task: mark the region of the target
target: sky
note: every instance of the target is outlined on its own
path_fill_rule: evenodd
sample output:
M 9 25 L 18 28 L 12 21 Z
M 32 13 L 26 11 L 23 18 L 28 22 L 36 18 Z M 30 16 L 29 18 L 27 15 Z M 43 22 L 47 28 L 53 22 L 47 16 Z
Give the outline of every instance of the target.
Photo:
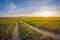
M 60 0 L 0 0 L 0 16 L 16 16 L 27 15 L 31 15 L 31 16 L 35 15 L 40 14 L 39 12 L 46 10 L 53 12 L 53 16 L 60 16 Z

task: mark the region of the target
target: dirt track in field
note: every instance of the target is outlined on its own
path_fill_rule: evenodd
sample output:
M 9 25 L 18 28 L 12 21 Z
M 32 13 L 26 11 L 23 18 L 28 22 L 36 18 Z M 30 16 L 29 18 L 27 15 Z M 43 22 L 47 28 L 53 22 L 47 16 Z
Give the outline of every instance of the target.
M 19 36 L 18 27 L 18 21 L 17 21 L 12 35 L 12 40 L 20 40 Z
M 55 33 L 46 31 L 42 29 L 36 28 L 38 27 L 35 27 L 24 22 L 24 24 L 25 24 L 36 31 L 41 33 L 45 35 L 54 39 L 60 40 L 60 35 Z

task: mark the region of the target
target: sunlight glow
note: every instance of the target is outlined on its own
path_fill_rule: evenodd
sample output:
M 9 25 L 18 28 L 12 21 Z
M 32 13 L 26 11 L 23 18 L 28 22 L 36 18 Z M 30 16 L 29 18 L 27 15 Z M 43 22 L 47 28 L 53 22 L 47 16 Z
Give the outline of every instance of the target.
M 37 14 L 43 17 L 48 17 L 52 16 L 53 12 L 49 11 L 42 11 L 39 13 Z

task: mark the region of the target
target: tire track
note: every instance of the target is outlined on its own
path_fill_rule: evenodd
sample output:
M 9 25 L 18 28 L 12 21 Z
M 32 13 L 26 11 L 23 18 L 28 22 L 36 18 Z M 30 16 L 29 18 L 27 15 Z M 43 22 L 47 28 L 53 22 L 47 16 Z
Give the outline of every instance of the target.
M 18 21 L 17 21 L 13 32 L 12 35 L 12 40 L 20 40 L 19 36 L 18 25 Z
M 60 40 L 60 35 L 55 33 L 46 31 L 38 28 L 31 25 L 29 25 L 29 24 L 24 22 L 24 24 L 38 32 L 42 33 L 42 34 L 52 38 L 55 39 Z

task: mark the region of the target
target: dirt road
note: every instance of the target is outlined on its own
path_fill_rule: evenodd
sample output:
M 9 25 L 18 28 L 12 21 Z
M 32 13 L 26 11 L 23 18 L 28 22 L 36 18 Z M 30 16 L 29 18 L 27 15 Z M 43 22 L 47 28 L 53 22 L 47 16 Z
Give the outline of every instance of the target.
M 14 31 L 12 35 L 12 40 L 20 40 L 19 37 L 18 26 L 18 21 L 17 21 L 15 26 Z
M 42 29 L 40 29 L 31 25 L 28 24 L 24 22 L 24 24 L 25 24 L 36 31 L 41 33 L 47 36 L 55 39 L 60 40 L 60 35 L 58 34 L 54 34 L 56 33 L 46 31 Z

